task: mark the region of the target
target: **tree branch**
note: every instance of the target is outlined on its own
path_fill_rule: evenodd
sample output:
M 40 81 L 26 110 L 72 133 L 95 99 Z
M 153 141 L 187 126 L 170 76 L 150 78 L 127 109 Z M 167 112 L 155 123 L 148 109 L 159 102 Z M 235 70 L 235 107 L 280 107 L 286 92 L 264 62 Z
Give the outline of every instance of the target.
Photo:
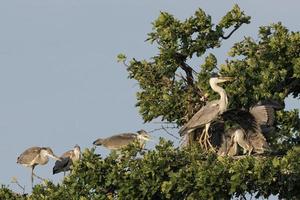
M 179 138 L 173 134 L 166 130 L 169 129 L 178 129 L 178 127 L 176 126 L 168 127 L 170 126 L 165 126 L 161 125 L 161 128 L 154 129 L 150 131 L 147 132 L 150 133 L 160 130 L 163 130 L 168 134 L 173 137 L 179 140 L 181 139 Z
M 222 40 L 223 39 L 227 39 L 231 37 L 231 35 L 243 24 L 237 23 L 239 24 L 236 24 L 234 28 L 227 36 L 221 35 Z
M 200 91 L 198 87 L 195 86 L 194 82 L 194 78 L 193 73 L 196 73 L 197 75 L 197 72 L 185 62 L 187 57 L 187 56 L 184 55 L 180 53 L 175 53 L 175 58 L 180 65 L 180 67 L 186 74 L 186 78 L 181 77 L 183 78 L 182 79 L 186 81 L 188 85 L 192 87 L 195 92 L 201 97 L 203 96 L 202 92 Z
M 192 67 L 191 67 L 185 63 L 186 59 L 186 56 L 185 56 L 181 54 L 177 53 L 176 55 L 176 59 L 180 64 L 181 69 L 186 73 L 186 78 L 188 85 L 193 86 L 194 84 L 193 70 Z

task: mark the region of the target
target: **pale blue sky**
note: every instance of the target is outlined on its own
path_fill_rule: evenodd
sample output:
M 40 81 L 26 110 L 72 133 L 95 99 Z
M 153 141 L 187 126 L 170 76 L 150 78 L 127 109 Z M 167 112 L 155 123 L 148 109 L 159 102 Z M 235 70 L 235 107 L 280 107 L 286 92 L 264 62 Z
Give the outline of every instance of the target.
M 30 172 L 23 167 L 16 164 L 16 158 L 25 149 L 31 146 L 50 146 L 58 156 L 78 143 L 83 148 L 90 147 L 94 139 L 125 131 L 135 131 L 143 128 L 147 130 L 158 128 L 157 124 L 144 125 L 135 106 L 135 93 L 138 88 L 132 80 L 127 79 L 128 75 L 124 66 L 116 62 L 116 54 L 125 53 L 128 57 L 147 58 L 152 57 L 157 49 L 144 41 L 151 30 L 151 23 L 158 15 L 160 11 L 167 11 L 182 19 L 191 16 L 198 7 L 202 8 L 213 17 L 213 21 L 217 22 L 236 2 L 252 19 L 252 24 L 243 26 L 230 40 L 224 42 L 224 47 L 215 51 L 221 64 L 226 57 L 226 53 L 232 44 L 246 36 L 256 37 L 258 26 L 280 21 L 293 31 L 300 31 L 299 21 L 300 17 L 299 1 L 259 0 L 239 1 L 201 0 L 170 1 L 112 0 L 108 1 L 94 0 L 23 0 L 0 1 L 0 117 L 0 155 L 1 161 L 0 184 L 9 184 L 12 176 L 16 176 L 23 185 L 30 187 Z M 56 181 L 62 177 L 61 175 L 52 176 L 53 161 L 49 161 L 48 166 L 36 167 L 36 173 L 42 176 Z M 288 108 L 299 108 L 299 100 L 291 100 L 287 102 Z M 108 152 L 99 147 L 98 151 L 104 154 Z

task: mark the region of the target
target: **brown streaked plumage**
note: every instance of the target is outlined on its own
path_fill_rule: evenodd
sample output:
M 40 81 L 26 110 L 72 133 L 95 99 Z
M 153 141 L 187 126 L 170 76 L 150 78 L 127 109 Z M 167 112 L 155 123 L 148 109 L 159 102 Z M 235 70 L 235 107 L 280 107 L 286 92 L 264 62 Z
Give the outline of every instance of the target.
M 56 161 L 54 166 L 53 169 L 53 174 L 60 173 L 60 172 L 64 172 L 65 175 L 65 172 L 70 170 L 71 165 L 76 161 L 80 160 L 81 156 L 81 151 L 79 145 L 75 145 L 73 150 L 70 150 L 66 152 L 60 157 L 61 159 L 61 161 Z
M 47 147 L 31 147 L 27 149 L 17 158 L 17 163 L 23 165 L 23 166 L 31 168 L 31 183 L 33 187 L 33 176 L 35 176 L 40 179 L 44 179 L 35 174 L 34 171 L 35 166 L 40 165 L 44 165 L 48 163 L 50 157 L 57 160 L 60 160 L 53 152 L 51 148 Z
M 99 146 L 103 146 L 111 150 L 116 150 L 121 149 L 121 148 L 126 146 L 136 140 L 140 143 L 142 149 L 143 147 L 144 149 L 145 141 L 150 140 L 150 136 L 145 130 L 141 130 L 136 133 L 125 133 L 114 135 L 110 137 L 102 139 L 103 138 L 100 138 L 93 142 L 94 145 Z

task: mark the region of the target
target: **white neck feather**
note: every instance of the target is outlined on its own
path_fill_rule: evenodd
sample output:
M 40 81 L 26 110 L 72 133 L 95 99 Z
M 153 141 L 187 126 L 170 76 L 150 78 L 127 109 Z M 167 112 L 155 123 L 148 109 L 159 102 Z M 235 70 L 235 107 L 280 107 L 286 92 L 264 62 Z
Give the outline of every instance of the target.
M 220 113 L 222 113 L 226 111 L 227 109 L 228 103 L 228 99 L 227 95 L 225 91 L 222 87 L 218 86 L 217 83 L 213 83 L 212 85 L 211 83 L 211 88 L 220 95 L 219 106 L 220 104 Z

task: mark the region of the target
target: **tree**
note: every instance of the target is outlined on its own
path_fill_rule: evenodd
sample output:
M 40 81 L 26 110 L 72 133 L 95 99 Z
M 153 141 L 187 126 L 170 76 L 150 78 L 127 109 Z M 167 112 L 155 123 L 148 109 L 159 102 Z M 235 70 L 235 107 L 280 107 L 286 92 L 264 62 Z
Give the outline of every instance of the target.
M 213 24 L 210 16 L 200 9 L 196 11 L 194 16 L 182 21 L 163 11 L 153 23 L 153 31 L 148 36 L 148 41 L 157 45 L 159 53 L 148 60 L 141 60 L 133 59 L 127 64 L 125 55 L 118 55 L 119 61 L 123 61 L 127 67 L 130 78 L 137 80 L 140 88 L 137 94 L 137 105 L 146 123 L 156 118 L 181 126 L 209 100 L 216 98 L 216 94 L 211 91 L 208 85 L 208 80 L 213 72 L 218 72 L 224 75 L 239 77 L 235 82 L 226 86 L 226 90 L 230 96 L 230 108 L 248 108 L 259 100 L 270 99 L 276 100 L 282 103 L 287 96 L 292 95 L 298 99 L 300 95 L 300 32 L 289 32 L 281 23 L 260 27 L 258 41 L 248 37 L 234 45 L 230 51 L 230 57 L 218 69 L 216 56 L 212 53 L 213 49 L 221 46 L 222 42 L 232 36 L 242 25 L 250 22 L 250 17 L 240 10 L 239 6 L 234 6 L 221 20 L 217 25 Z M 95 153 L 95 149 L 85 149 L 81 161 L 75 163 L 70 174 L 59 185 L 48 182 L 35 186 L 31 195 L 22 196 L 15 193 L 3 186 L 0 190 L 0 199 L 153 199 L 229 199 L 235 196 L 243 199 L 246 194 L 267 197 L 274 195 L 286 199 L 300 199 L 300 159 L 299 138 L 300 121 L 298 110 L 276 112 L 276 129 L 267 138 L 274 150 L 280 151 L 282 156 L 246 156 L 241 158 L 219 157 L 214 153 L 203 151 L 196 143 L 184 148 L 174 147 L 170 141 L 161 140 L 153 150 L 146 151 L 139 149 L 137 144 L 133 144 L 123 149 L 120 153 L 112 152 L 108 157 L 104 158 Z M 193 67 L 191 63 L 200 62 L 204 55 L 203 64 Z
M 194 16 L 182 21 L 167 13 L 162 12 L 158 18 L 153 24 L 153 32 L 148 34 L 148 41 L 158 44 L 159 53 L 148 60 L 138 60 L 134 58 L 126 65 L 129 73 L 129 78 L 137 80 L 141 90 L 137 93 L 137 105 L 146 123 L 158 117 L 167 122 L 175 122 L 179 127 L 189 120 L 208 100 L 216 99 L 216 94 L 212 92 L 208 84 L 208 80 L 214 72 L 238 78 L 235 82 L 225 86 L 226 90 L 230 97 L 230 108 L 248 108 L 261 100 L 272 99 L 284 104 L 284 99 L 291 95 L 295 98 L 300 97 L 300 32 L 291 32 L 280 23 L 259 27 L 258 41 L 246 36 L 243 41 L 235 43 L 229 53 L 229 57 L 221 67 L 217 68 L 217 58 L 210 50 L 220 47 L 223 40 L 229 39 L 242 24 L 250 23 L 250 19 L 236 4 L 221 20 L 217 25 L 213 24 L 210 16 L 200 9 L 195 12 Z M 277 112 L 275 130 L 266 138 L 276 150 L 285 151 L 300 141 L 299 129 L 300 123 L 298 110 Z M 187 63 L 199 63 L 205 54 L 204 62 L 199 66 L 191 66 Z M 125 55 L 119 55 L 119 61 L 125 61 Z M 229 34 L 224 33 L 229 30 Z

